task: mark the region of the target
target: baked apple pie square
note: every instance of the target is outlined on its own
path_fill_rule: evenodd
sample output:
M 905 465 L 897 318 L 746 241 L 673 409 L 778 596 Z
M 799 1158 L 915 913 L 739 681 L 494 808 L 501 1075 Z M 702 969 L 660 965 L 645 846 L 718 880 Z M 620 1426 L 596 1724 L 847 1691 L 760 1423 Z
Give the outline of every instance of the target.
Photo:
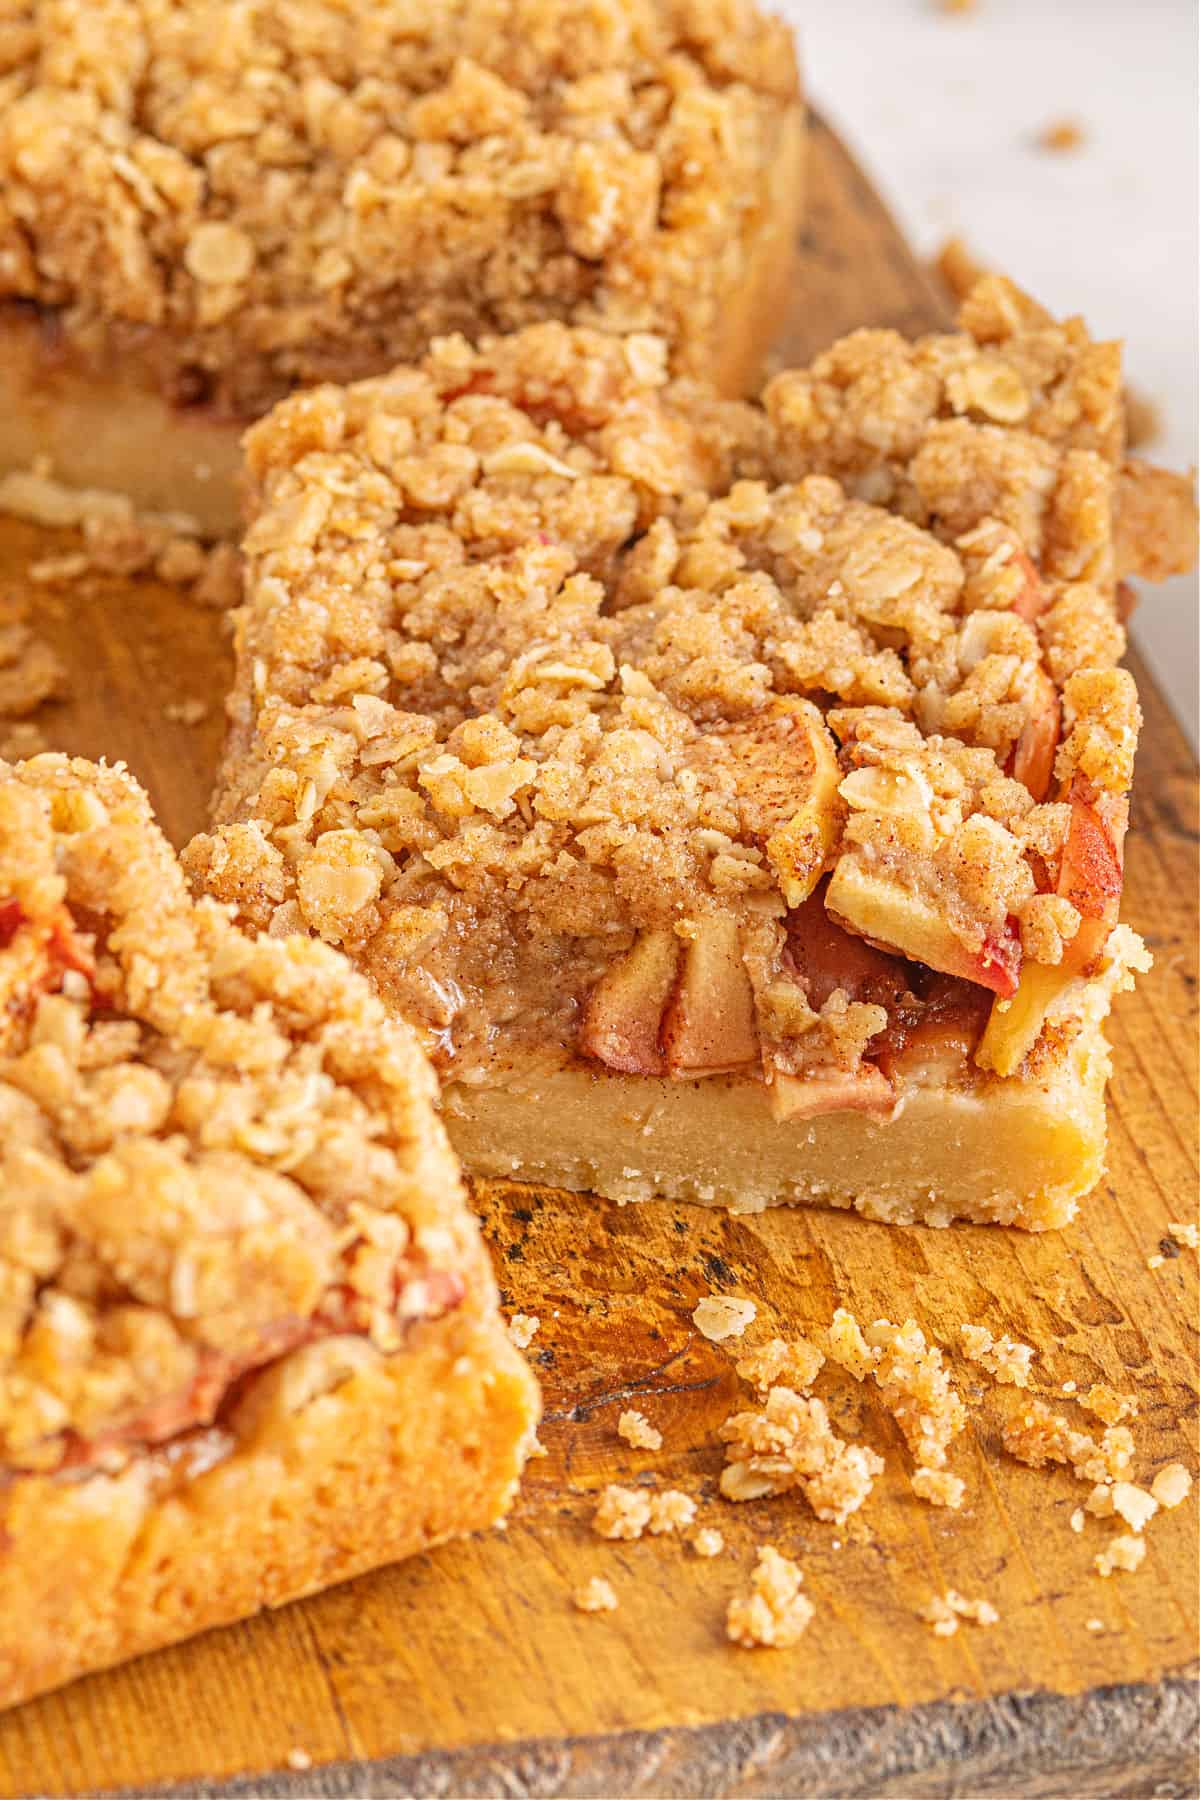
M 5 9 L 0 35 L 0 472 L 48 456 L 65 483 L 123 489 L 142 507 L 190 514 L 208 532 L 234 530 L 240 429 L 299 384 L 354 380 L 423 354 L 434 334 L 504 332 L 547 317 L 667 337 L 677 368 L 741 392 L 759 370 L 790 278 L 800 203 L 801 101 L 790 33 L 745 0 L 318 0 L 32 0 Z
M 418 1045 L 341 956 L 307 937 L 248 939 L 211 900 L 195 901 L 140 789 L 123 771 L 46 755 L 0 773 L 0 1706 L 82 1673 L 290 1599 L 497 1519 L 507 1508 L 537 1421 L 536 1385 L 499 1319 L 489 1263 L 433 1106 L 433 1077 Z
M 1072 321 L 1060 326 L 1006 283 L 991 279 L 969 298 L 960 330 L 910 343 L 890 332 L 855 333 L 806 369 L 777 376 L 759 408 L 668 376 L 665 350 L 550 323 L 472 346 L 456 336 L 382 379 L 292 397 L 247 435 L 252 504 L 231 738 L 213 826 L 185 855 L 195 876 L 261 933 L 307 930 L 349 951 L 393 1010 L 419 1023 L 441 1074 L 446 1127 L 470 1170 L 638 1200 L 660 1195 L 751 1210 L 778 1201 L 852 1206 L 877 1219 L 1062 1224 L 1103 1169 L 1109 1002 L 1149 960 L 1118 914 L 1139 704 L 1123 655 L 1113 516 L 1123 460 L 1120 356 Z M 1164 509 L 1146 505 L 1125 562 L 1162 555 Z

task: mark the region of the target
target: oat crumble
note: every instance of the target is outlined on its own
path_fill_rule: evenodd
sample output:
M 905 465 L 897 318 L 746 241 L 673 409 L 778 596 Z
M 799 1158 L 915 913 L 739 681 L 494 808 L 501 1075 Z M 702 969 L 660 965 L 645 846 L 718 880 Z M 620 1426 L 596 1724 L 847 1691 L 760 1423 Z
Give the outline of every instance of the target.
M 823 1353 L 803 1336 L 788 1341 L 777 1337 L 749 1350 L 734 1364 L 738 1377 L 764 1395 L 774 1386 L 784 1386 L 804 1395 L 810 1390 L 825 1361 Z
M 947 1589 L 943 1595 L 935 1595 L 919 1610 L 919 1614 L 932 1628 L 936 1636 L 947 1637 L 957 1633 L 960 1620 L 965 1619 L 986 1627 L 998 1622 L 999 1614 L 987 1600 L 969 1600 L 954 1589 Z
M 577 1610 L 587 1613 L 610 1612 L 617 1610 L 618 1602 L 616 1594 L 610 1582 L 602 1577 L 593 1576 L 583 1585 L 575 1589 L 572 1596 L 573 1604 Z
M 728 1639 L 742 1647 L 790 1647 L 797 1643 L 814 1615 L 813 1605 L 801 1590 L 803 1575 L 799 1565 L 768 1545 L 759 1549 L 748 1592 L 737 1595 L 730 1601 L 726 1616 L 726 1630 Z
M 617 1434 L 634 1448 L 654 1451 L 660 1449 L 663 1441 L 661 1432 L 650 1424 L 644 1414 L 634 1409 L 626 1409 L 620 1413 L 617 1424 Z
M 1030 1369 L 1035 1353 L 1032 1347 L 1007 1336 L 995 1338 L 987 1328 L 972 1323 L 962 1323 L 959 1328 L 962 1351 L 968 1360 L 984 1368 L 1000 1383 L 1025 1388 L 1029 1386 Z
M 510 1339 L 520 1350 L 529 1346 L 540 1327 L 541 1322 L 539 1317 L 518 1312 L 510 1316 L 507 1322 L 507 1332 Z
M 832 1430 L 823 1401 L 782 1387 L 771 1388 L 762 1409 L 729 1415 L 719 1432 L 726 1447 L 726 1466 L 721 1473 L 720 1492 L 724 1498 L 739 1503 L 798 1489 L 818 1519 L 840 1524 L 863 1505 L 884 1465 L 881 1456 L 865 1446 L 846 1442 Z
M 705 1559 L 713 1558 L 721 1554 L 726 1546 L 722 1532 L 709 1526 L 698 1530 L 690 1540 L 691 1546 L 697 1555 Z
M 698 1331 L 709 1341 L 718 1343 L 742 1336 L 757 1315 L 757 1304 L 749 1299 L 731 1296 L 709 1296 L 698 1302 L 691 1316 Z
M 1097 1573 L 1106 1578 L 1111 1576 L 1116 1571 L 1135 1572 L 1144 1560 L 1146 1552 L 1145 1539 L 1139 1536 L 1121 1535 L 1112 1539 L 1105 1551 L 1097 1553 L 1093 1563 Z

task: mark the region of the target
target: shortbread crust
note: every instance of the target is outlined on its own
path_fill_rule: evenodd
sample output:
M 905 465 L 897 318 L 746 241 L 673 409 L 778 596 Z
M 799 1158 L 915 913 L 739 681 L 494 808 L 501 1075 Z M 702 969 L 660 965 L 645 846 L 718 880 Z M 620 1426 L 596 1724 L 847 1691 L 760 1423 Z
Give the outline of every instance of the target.
M 645 345 L 547 325 L 473 349 L 457 338 L 383 380 L 295 397 L 248 435 L 254 493 L 231 738 L 214 831 L 190 847 L 190 868 L 259 930 L 310 929 L 350 950 L 395 1009 L 422 1022 L 443 1078 L 447 1124 L 471 1167 L 640 1199 L 654 1193 L 754 1207 L 778 1199 L 855 1204 L 879 1217 L 1062 1223 L 1103 1166 L 1104 1013 L 1145 952 L 1115 927 L 1138 712 L 1117 600 L 1113 516 L 1122 452 L 1120 357 L 992 278 L 968 299 L 961 332 L 917 341 L 866 331 L 770 385 L 762 411 L 668 379 Z
M 95 1668 L 289 1599 L 497 1519 L 507 1509 L 537 1421 L 536 1384 L 500 1322 L 490 1266 L 433 1106 L 433 1075 L 407 1027 L 390 1018 L 346 960 L 307 938 L 248 940 L 211 901 L 193 901 L 140 788 L 122 771 L 48 755 L 0 773 L 0 1531 L 0 1704 L 11 1703 Z
M 191 505 L 206 530 L 233 528 L 237 430 L 296 387 L 320 380 L 351 381 L 420 355 L 439 333 L 509 331 L 546 317 L 667 337 L 676 367 L 740 392 L 760 371 L 791 273 L 800 208 L 802 119 L 794 55 L 788 28 L 743 0 L 442 0 L 415 16 L 396 0 L 267 0 L 235 10 L 216 0 L 33 0 L 7 28 L 0 69 L 0 470 L 52 455 L 59 478 L 93 486 L 102 453 L 112 457 L 108 480 L 146 507 Z M 126 416 L 116 438 L 104 421 L 116 395 Z

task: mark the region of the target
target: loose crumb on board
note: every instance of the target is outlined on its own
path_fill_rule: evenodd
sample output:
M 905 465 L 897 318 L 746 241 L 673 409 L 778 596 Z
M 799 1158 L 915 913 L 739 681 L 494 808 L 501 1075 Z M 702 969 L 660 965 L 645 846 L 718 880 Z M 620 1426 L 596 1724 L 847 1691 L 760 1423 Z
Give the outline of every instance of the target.
M 705 1527 L 698 1530 L 689 1541 L 696 1554 L 702 1558 L 709 1559 L 721 1554 L 725 1546 L 723 1534 L 717 1528 Z
M 520 1313 L 514 1313 L 507 1322 L 507 1332 L 511 1342 L 520 1349 L 526 1349 L 541 1326 L 539 1316 Z
M 1098 1618 L 1090 1618 L 1085 1623 L 1085 1629 L 1091 1633 L 1103 1633 L 1106 1629 L 1105 1622 Z
M 602 1491 L 592 1522 L 593 1530 L 600 1536 L 614 1540 L 635 1541 L 645 1532 L 658 1536 L 685 1531 L 695 1520 L 696 1502 L 680 1490 L 668 1489 L 660 1492 L 611 1484 Z
M 918 1467 L 911 1476 L 911 1487 L 914 1495 L 930 1504 L 956 1511 L 961 1508 L 965 1494 L 965 1483 L 963 1479 L 947 1471 Z
M 686 1530 L 695 1521 L 696 1503 L 691 1497 L 676 1489 L 669 1489 L 651 1495 L 647 1528 L 651 1535 L 663 1535 Z
M 1029 1386 L 1031 1364 L 1035 1355 L 1033 1347 L 1007 1336 L 996 1338 L 987 1327 L 964 1322 L 959 1328 L 962 1351 L 967 1360 L 985 1369 L 999 1383 L 1024 1388 Z
M 1173 1462 L 1163 1467 L 1153 1478 L 1150 1491 L 1161 1507 L 1170 1510 L 1178 1506 L 1186 1499 L 1192 1488 L 1192 1476 L 1183 1463 Z
M 1085 1525 L 1085 1516 L 1083 1508 L 1077 1506 L 1070 1515 L 1069 1523 L 1072 1531 L 1077 1534 L 1083 1533 Z
M 1168 1223 L 1167 1231 L 1177 1244 L 1196 1251 L 1200 1246 L 1200 1227 L 1194 1222 L 1179 1222 L 1173 1221 Z
M 659 1450 L 663 1441 L 661 1432 L 650 1423 L 643 1413 L 635 1409 L 625 1409 L 619 1416 L 617 1424 L 618 1435 L 631 1446 L 638 1449 Z
M 1039 149 L 1053 153 L 1070 153 L 1078 150 L 1087 142 L 1087 131 L 1079 119 L 1064 117 L 1048 123 L 1036 136 L 1035 143 Z
M 729 1415 L 719 1433 L 726 1446 L 727 1464 L 720 1478 L 720 1492 L 725 1499 L 740 1503 L 798 1488 L 817 1518 L 839 1524 L 863 1505 L 884 1465 L 882 1457 L 863 1445 L 847 1443 L 832 1430 L 824 1402 L 781 1387 L 771 1389 L 762 1409 Z
M 999 1614 L 993 1605 L 984 1599 L 970 1600 L 951 1587 L 941 1595 L 935 1595 L 919 1609 L 919 1616 L 932 1626 L 935 1636 L 948 1637 L 957 1633 L 960 1620 L 967 1620 L 988 1628 L 998 1622 Z
M 1036 1469 L 1052 1462 L 1069 1465 L 1078 1480 L 1094 1483 L 1122 1479 L 1129 1473 L 1133 1454 L 1133 1439 L 1127 1427 L 1118 1425 L 1107 1427 L 1099 1444 L 1087 1433 L 1079 1432 L 1065 1419 L 1054 1413 L 1041 1401 L 1033 1399 L 1024 1402 L 1009 1415 L 1002 1426 L 1001 1441 L 1008 1454 Z
M 782 1385 L 801 1393 L 808 1393 L 826 1360 L 820 1349 L 801 1336 L 789 1342 L 777 1337 L 760 1346 L 749 1350 L 734 1364 L 737 1375 L 763 1395 L 772 1387 Z
M 205 702 L 195 698 L 166 703 L 163 708 L 163 716 L 168 721 L 190 727 L 198 725 L 208 717 L 209 709 Z
M 803 1575 L 799 1566 L 768 1544 L 760 1548 L 748 1591 L 735 1595 L 729 1603 L 726 1616 L 726 1632 L 729 1639 L 742 1647 L 788 1647 L 796 1644 L 814 1616 L 814 1608 L 802 1590 Z
M 708 1296 L 698 1302 L 691 1316 L 698 1331 L 709 1341 L 719 1343 L 742 1335 L 758 1314 L 755 1302 L 746 1298 L 731 1296 Z
M 600 1576 L 594 1576 L 573 1591 L 572 1599 L 576 1610 L 587 1613 L 610 1612 L 617 1610 L 618 1602 L 616 1594 L 610 1582 Z
M 287 1754 L 286 1761 L 289 1769 L 299 1772 L 308 1771 L 312 1766 L 312 1758 L 310 1754 L 300 1747 L 292 1747 Z
M 1112 1494 L 1113 1511 L 1136 1533 L 1143 1532 L 1146 1525 L 1159 1509 L 1158 1502 L 1151 1493 L 1135 1484 L 1127 1482 L 1118 1482 L 1113 1485 Z
M 1117 1425 L 1127 1419 L 1136 1418 L 1138 1413 L 1138 1403 L 1134 1397 L 1118 1395 L 1111 1387 L 1103 1383 L 1094 1383 L 1080 1398 L 1080 1404 L 1089 1412 L 1107 1425 Z
M 1097 1554 L 1094 1560 L 1094 1567 L 1101 1577 L 1107 1578 L 1117 1571 L 1133 1572 L 1139 1568 L 1146 1554 L 1145 1538 L 1133 1535 L 1121 1535 L 1112 1539 L 1107 1549 Z

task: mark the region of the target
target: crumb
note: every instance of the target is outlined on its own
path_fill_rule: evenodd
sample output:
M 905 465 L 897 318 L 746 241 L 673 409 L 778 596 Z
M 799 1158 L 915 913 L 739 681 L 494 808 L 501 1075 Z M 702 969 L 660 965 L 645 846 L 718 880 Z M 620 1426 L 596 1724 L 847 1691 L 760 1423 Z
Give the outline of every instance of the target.
M 957 1510 L 961 1508 L 965 1492 L 965 1481 L 950 1472 L 918 1467 L 911 1477 L 912 1492 L 918 1497 L 933 1505 Z
M 1077 119 L 1063 118 L 1051 122 L 1040 131 L 1036 139 L 1037 146 L 1044 150 L 1057 153 L 1068 153 L 1079 149 L 1086 141 L 1086 130 Z
M 691 1497 L 678 1490 L 666 1490 L 650 1495 L 647 1528 L 652 1535 L 663 1535 L 685 1530 L 695 1521 L 696 1503 Z
M 539 1438 L 535 1437 L 529 1447 L 527 1454 L 530 1460 L 547 1458 L 549 1452 Z
M 987 1600 L 969 1600 L 953 1589 L 949 1589 L 941 1596 L 934 1595 L 919 1611 L 919 1616 L 932 1626 L 935 1635 L 947 1637 L 957 1632 L 960 1619 L 966 1619 L 985 1627 L 998 1623 L 999 1614 Z
M 593 1531 L 606 1538 L 632 1541 L 641 1537 L 649 1522 L 651 1511 L 651 1497 L 647 1491 L 611 1484 L 603 1490 L 593 1518 Z
M 573 1591 L 572 1600 L 576 1609 L 586 1613 L 609 1612 L 616 1610 L 618 1604 L 615 1592 L 610 1582 L 598 1576 L 593 1576 L 584 1584 Z
M 812 1604 L 801 1591 L 802 1571 L 795 1562 L 783 1556 L 772 1545 L 760 1548 L 748 1592 L 735 1596 L 729 1603 L 726 1618 L 727 1637 L 741 1647 L 790 1647 L 797 1642 L 811 1621 L 814 1611 Z
M 722 1497 L 735 1502 L 745 1502 L 798 1488 L 818 1518 L 838 1525 L 863 1505 L 884 1465 L 880 1455 L 862 1445 L 847 1443 L 831 1429 L 823 1402 L 779 1386 L 771 1389 L 761 1410 L 732 1414 L 721 1427 L 720 1436 L 727 1446 L 727 1464 L 719 1480 Z
M 723 1534 L 715 1528 L 707 1527 L 699 1529 L 690 1540 L 692 1547 L 698 1556 L 706 1559 L 713 1558 L 721 1554 L 725 1546 Z
M 1103 1620 L 1096 1618 L 1091 1618 L 1085 1622 L 1085 1629 L 1092 1633 L 1103 1633 L 1106 1628 Z
M 998 1382 L 1023 1388 L 1029 1386 L 1030 1366 L 1036 1353 L 1032 1347 L 1007 1336 L 996 1339 L 986 1327 L 965 1323 L 959 1327 L 963 1353 L 968 1360 L 986 1369 Z
M 1200 1245 L 1200 1226 L 1193 1222 L 1186 1223 L 1180 1222 L 1168 1222 L 1167 1230 L 1175 1242 L 1186 1248 L 1196 1250 Z
M 1134 1484 L 1127 1482 L 1116 1482 L 1112 1489 L 1112 1503 L 1114 1512 L 1124 1520 L 1136 1534 L 1142 1532 L 1149 1521 L 1158 1511 L 1158 1502 L 1153 1494 Z
M 657 1428 L 653 1427 L 642 1413 L 633 1409 L 627 1409 L 620 1413 L 617 1424 L 618 1435 L 634 1448 L 650 1450 L 658 1450 L 662 1445 L 662 1434 Z
M 293 1747 L 288 1752 L 286 1760 L 290 1769 L 300 1772 L 310 1769 L 312 1765 L 312 1756 L 300 1747 Z
M 1061 1390 L 1066 1397 L 1077 1393 L 1078 1383 L 1072 1379 L 1063 1383 Z
M 763 1395 L 773 1386 L 782 1385 L 805 1394 L 811 1387 L 825 1360 L 823 1353 L 805 1338 L 799 1337 L 789 1342 L 777 1337 L 761 1346 L 748 1351 L 735 1365 L 736 1374 Z
M 527 1348 L 540 1327 L 540 1317 L 519 1312 L 512 1315 L 507 1324 L 507 1331 L 512 1344 L 521 1349 Z
M 854 1315 L 844 1308 L 835 1310 L 828 1334 L 828 1352 L 831 1359 L 860 1381 L 872 1371 L 879 1354 L 869 1346 Z
M 1071 1513 L 1069 1522 L 1071 1530 L 1078 1535 L 1083 1532 L 1085 1523 L 1085 1516 L 1082 1508 L 1078 1507 Z
M 962 237 L 956 234 L 946 239 L 931 260 L 930 266 L 933 273 L 942 283 L 956 304 L 963 301 L 974 286 L 987 272 L 986 267 L 978 261 Z
M 1069 1465 L 1078 1480 L 1097 1483 L 1124 1478 L 1132 1464 L 1133 1440 L 1128 1428 L 1121 1425 L 1107 1427 L 1099 1443 L 1088 1434 L 1076 1431 L 1069 1422 L 1035 1399 L 1012 1411 L 1003 1423 L 1001 1441 L 1008 1454 L 1034 1468 L 1039 1468 L 1050 1462 Z
M 186 726 L 194 726 L 200 723 L 208 716 L 209 708 L 203 701 L 194 698 L 176 702 L 170 702 L 163 706 L 163 714 L 168 721 L 182 724 Z
M 79 550 L 43 558 L 30 565 L 27 571 L 28 579 L 35 584 L 51 586 L 69 584 L 89 572 L 90 564 L 87 555 Z
M 1117 1425 L 1129 1418 L 1137 1418 L 1138 1404 L 1134 1397 L 1118 1395 L 1111 1387 L 1102 1383 L 1092 1385 L 1080 1400 L 1080 1404 L 1106 1425 Z
M 1144 1559 L 1146 1550 L 1145 1539 L 1139 1536 L 1123 1535 L 1112 1539 L 1107 1549 L 1097 1554 L 1094 1560 L 1095 1569 L 1105 1579 L 1117 1571 L 1135 1572 Z
M 1085 1503 L 1085 1510 L 1093 1516 L 1102 1518 L 1111 1517 L 1114 1511 L 1113 1500 L 1113 1488 L 1111 1483 L 1101 1482 L 1094 1486 Z
M 1178 1506 L 1187 1498 L 1192 1486 L 1192 1478 L 1186 1467 L 1177 1461 L 1163 1467 L 1155 1476 L 1151 1484 L 1151 1493 L 1162 1507 L 1169 1510 Z
M 691 1316 L 702 1336 L 713 1342 L 720 1342 L 742 1335 L 757 1315 L 756 1303 L 748 1299 L 731 1296 L 709 1296 L 699 1301 Z
M 1153 1253 L 1147 1260 L 1146 1265 L 1147 1269 L 1153 1271 L 1163 1266 L 1167 1259 L 1161 1253 Z
M 912 1318 L 899 1327 L 882 1318 L 869 1327 L 864 1335 L 876 1354 L 872 1372 L 885 1406 L 898 1423 L 916 1464 L 934 1470 L 944 1467 L 949 1443 L 966 1424 L 966 1410 L 945 1368 L 942 1349 L 929 1344 Z

